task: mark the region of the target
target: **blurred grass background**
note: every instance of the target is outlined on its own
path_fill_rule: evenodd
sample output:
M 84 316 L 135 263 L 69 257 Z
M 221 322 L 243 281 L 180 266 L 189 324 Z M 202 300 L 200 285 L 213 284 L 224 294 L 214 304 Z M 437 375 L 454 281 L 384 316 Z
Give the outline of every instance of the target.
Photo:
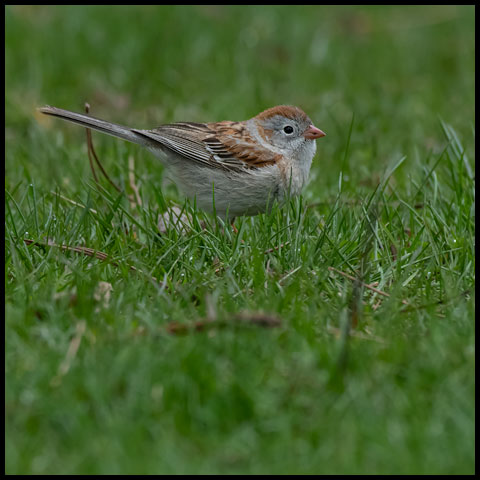
M 344 269 L 360 260 L 349 249 L 367 230 L 364 213 L 348 204 L 369 198 L 386 171 L 405 157 L 389 183 L 394 192 L 380 235 L 401 240 L 397 259 L 385 272 L 384 253 L 375 250 L 373 278 L 419 305 L 442 301 L 474 286 L 472 178 L 463 166 L 474 154 L 475 11 L 473 6 L 18 6 L 5 8 L 5 181 L 9 216 L 6 225 L 6 473 L 474 473 L 474 300 L 401 315 L 399 302 L 372 309 L 363 333 L 387 338 L 387 344 L 358 340 L 351 347 L 348 375 L 337 379 L 338 340 L 325 329 L 341 325 L 349 290 L 328 278 L 327 266 Z M 304 201 L 325 205 L 302 214 L 301 207 L 276 221 L 262 216 L 242 224 L 249 239 L 243 253 L 233 239 L 212 239 L 212 250 L 230 255 L 231 270 L 220 279 L 210 258 L 195 256 L 206 246 L 182 238 L 174 248 L 149 239 L 147 250 L 138 249 L 130 237 L 107 228 L 113 217 L 119 223 L 129 220 L 92 190 L 83 131 L 35 112 L 44 103 L 81 112 L 87 100 L 94 116 L 142 129 L 173 121 L 244 120 L 275 104 L 293 104 L 301 107 L 328 136 L 319 141 Z M 267 310 L 280 314 L 288 326 L 280 332 L 227 330 L 213 336 L 159 337 L 156 330 L 170 320 L 186 321 L 206 315 L 209 295 L 218 300 L 218 311 Z M 187 280 L 176 295 L 160 294 L 143 279 L 104 265 L 92 267 L 92 260 L 17 246 L 23 233 L 38 240 L 48 238 L 102 249 L 129 263 L 132 259 L 161 278 L 161 258 L 168 273 Z M 156 214 L 163 167 L 147 151 L 97 134 L 93 139 L 103 163 L 114 178 L 125 183 L 128 155 L 134 154 L 146 212 Z M 263 251 L 271 247 L 270 230 L 280 232 L 292 217 L 300 253 L 286 250 L 266 262 Z M 83 318 L 88 323 L 76 360 L 59 387 L 50 384 Z M 99 279 L 112 282 L 115 301 L 99 311 L 93 297 Z M 440 119 L 452 126 L 462 144 L 457 156 L 441 159 L 447 144 Z M 49 195 L 52 190 L 106 213 L 99 221 Z M 418 228 L 411 248 L 401 223 L 415 225 L 424 221 L 430 238 Z M 57 294 L 75 289 L 79 302 L 72 306 Z M 331 228 L 331 241 L 320 244 L 322 225 Z M 166 189 L 167 199 L 182 199 L 174 189 Z M 285 286 L 277 279 L 293 272 Z M 343 205 L 336 211 L 340 185 Z M 270 283 L 268 270 L 279 273 Z

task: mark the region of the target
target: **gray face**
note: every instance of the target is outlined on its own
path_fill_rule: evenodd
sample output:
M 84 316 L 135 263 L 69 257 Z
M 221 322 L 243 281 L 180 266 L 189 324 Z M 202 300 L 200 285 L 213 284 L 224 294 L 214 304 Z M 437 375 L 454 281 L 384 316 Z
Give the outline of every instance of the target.
M 311 140 L 306 139 L 303 135 L 306 129 L 310 126 L 311 122 L 300 119 L 289 119 L 279 115 L 268 119 L 265 123 L 265 129 L 272 131 L 270 139 L 274 146 L 290 153 L 293 153 L 299 149 L 303 148 L 307 142 L 311 142 Z

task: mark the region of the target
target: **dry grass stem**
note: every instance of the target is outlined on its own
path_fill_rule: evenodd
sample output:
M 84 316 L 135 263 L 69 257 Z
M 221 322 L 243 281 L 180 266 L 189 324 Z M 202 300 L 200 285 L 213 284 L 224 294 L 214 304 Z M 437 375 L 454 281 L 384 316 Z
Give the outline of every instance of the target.
M 129 184 L 134 194 L 135 201 L 132 200 L 130 195 L 129 198 L 131 205 L 132 209 L 134 209 L 138 206 L 142 207 L 142 201 L 139 192 L 139 188 L 135 182 L 135 167 L 134 158 L 131 154 L 128 159 L 128 170 Z
M 288 241 L 280 245 L 266 250 L 264 253 L 265 254 L 271 253 L 280 249 L 290 244 L 290 241 Z
M 97 165 L 100 169 L 102 173 L 107 180 L 118 192 L 122 192 L 122 189 L 115 184 L 111 179 L 107 173 L 103 166 L 99 160 L 94 148 L 91 133 L 91 129 L 87 128 L 86 127 L 87 145 L 87 150 L 91 169 L 95 180 L 97 184 L 99 183 L 94 167 L 92 156 L 95 161 Z M 88 115 L 91 106 L 87 103 L 85 103 L 85 110 Z
M 76 206 L 81 208 L 86 209 L 94 214 L 98 214 L 98 212 L 94 209 L 87 207 L 84 205 L 66 197 L 54 191 L 50 191 L 51 194 L 56 196 L 61 199 L 66 201 Z
M 223 320 L 219 320 L 215 318 L 206 318 L 193 322 L 184 323 L 172 322 L 168 324 L 166 328 L 169 333 L 176 334 L 183 334 L 194 331 L 198 332 L 203 331 L 208 328 L 219 327 L 234 326 L 235 324 L 254 325 L 266 328 L 273 328 L 281 326 L 281 319 L 277 316 L 260 312 L 241 312 Z
M 59 245 L 55 243 L 49 239 L 46 243 L 39 242 L 29 239 L 23 238 L 24 242 L 28 245 L 32 245 L 45 248 L 46 247 L 52 247 L 61 249 L 63 251 L 71 251 L 80 254 L 95 258 L 102 261 L 108 261 L 112 265 L 116 267 L 120 267 L 120 264 L 110 259 L 109 255 L 105 253 L 88 247 L 78 246 Z M 164 282 L 160 282 L 156 277 L 149 275 L 145 273 L 141 270 L 132 265 L 128 265 L 129 269 L 147 276 L 163 287 L 166 286 Z
M 388 297 L 392 296 L 388 293 L 378 289 L 373 286 L 373 284 L 367 284 L 363 282 L 360 282 L 364 287 L 378 294 L 387 297 Z M 329 266 L 327 270 L 335 272 L 353 281 L 359 281 L 356 278 L 348 274 L 333 267 Z M 405 305 L 409 305 L 407 301 L 403 299 L 402 300 L 401 302 Z
M 81 341 L 86 329 L 86 324 L 85 320 L 80 320 L 76 325 L 76 330 L 75 334 L 71 340 L 66 354 L 64 359 L 59 366 L 57 373 L 52 379 L 50 383 L 52 386 L 56 386 L 60 385 L 62 379 L 68 372 L 75 358 L 79 348 Z

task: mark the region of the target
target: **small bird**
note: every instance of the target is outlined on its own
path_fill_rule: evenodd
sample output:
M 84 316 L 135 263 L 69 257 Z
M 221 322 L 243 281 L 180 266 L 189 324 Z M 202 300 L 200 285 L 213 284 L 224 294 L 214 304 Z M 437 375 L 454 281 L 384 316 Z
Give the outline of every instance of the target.
M 182 122 L 162 125 L 150 130 L 139 130 L 104 121 L 85 114 L 76 113 L 50 106 L 41 107 L 39 111 L 143 146 L 160 158 L 170 176 L 185 195 L 196 200 L 197 205 L 203 210 L 216 213 L 219 217 L 232 220 L 237 216 L 258 214 L 269 210 L 274 201 L 281 203 L 290 195 L 298 195 L 307 181 L 312 161 L 316 151 L 316 139 L 325 136 L 324 132 L 313 125 L 309 117 L 298 107 L 281 105 L 266 110 L 246 121 L 222 121 L 214 123 Z

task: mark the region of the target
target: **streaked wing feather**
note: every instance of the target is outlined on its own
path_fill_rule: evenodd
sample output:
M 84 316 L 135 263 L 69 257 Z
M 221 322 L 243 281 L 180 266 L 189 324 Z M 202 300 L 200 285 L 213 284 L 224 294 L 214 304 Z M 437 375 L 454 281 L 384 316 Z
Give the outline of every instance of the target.
M 135 132 L 143 135 L 156 141 L 170 150 L 178 154 L 191 160 L 209 165 L 211 164 L 210 153 L 206 150 L 205 145 L 201 140 L 202 136 L 195 137 L 191 135 L 192 130 L 197 130 L 196 134 L 205 132 L 201 127 L 202 124 L 187 124 L 172 124 L 170 125 L 164 125 L 156 129 L 150 130 L 135 130 Z
M 213 168 L 220 168 L 234 171 L 259 168 L 275 163 L 275 155 L 259 158 L 257 148 L 247 141 L 232 139 L 231 134 L 231 126 L 235 122 L 220 122 L 216 124 L 184 123 L 166 124 L 152 130 L 131 130 L 156 141 L 170 150 L 190 160 L 201 163 Z

